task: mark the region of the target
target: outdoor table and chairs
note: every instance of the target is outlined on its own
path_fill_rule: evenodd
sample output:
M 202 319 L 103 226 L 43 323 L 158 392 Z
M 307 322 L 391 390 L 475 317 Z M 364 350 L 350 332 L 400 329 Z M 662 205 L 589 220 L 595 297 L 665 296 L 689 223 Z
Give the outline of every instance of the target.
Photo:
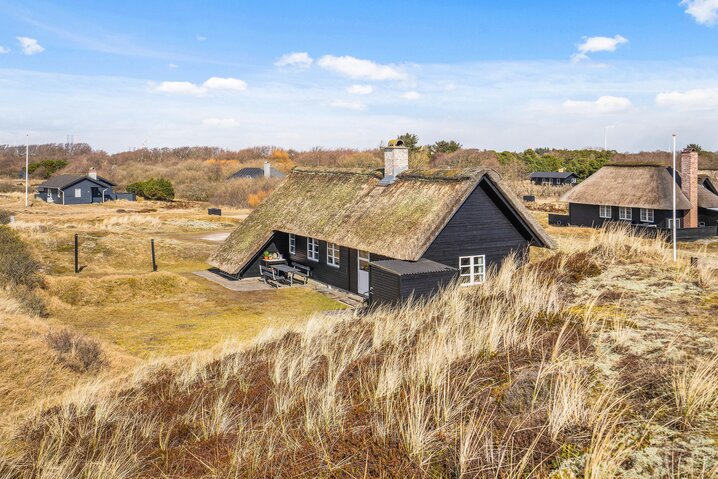
M 302 281 L 302 284 L 307 284 L 308 280 L 308 274 L 304 271 L 293 266 L 289 266 L 285 261 L 276 261 L 276 260 L 265 266 L 260 265 L 260 269 L 261 279 L 265 282 L 276 287 L 280 287 L 282 284 L 290 286 L 294 285 L 295 276 Z

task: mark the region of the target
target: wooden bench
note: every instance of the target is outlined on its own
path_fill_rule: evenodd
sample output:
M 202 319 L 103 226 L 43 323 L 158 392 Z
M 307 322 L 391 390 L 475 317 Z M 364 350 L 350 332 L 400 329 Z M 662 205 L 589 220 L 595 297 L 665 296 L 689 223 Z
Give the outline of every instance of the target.
M 292 266 L 300 272 L 294 273 L 294 276 L 297 276 L 302 280 L 304 284 L 307 284 L 311 273 L 311 268 L 303 264 L 294 262 Z
M 265 267 L 261 265 L 259 267 L 261 280 L 265 283 L 278 289 L 281 285 L 274 269 L 270 267 Z

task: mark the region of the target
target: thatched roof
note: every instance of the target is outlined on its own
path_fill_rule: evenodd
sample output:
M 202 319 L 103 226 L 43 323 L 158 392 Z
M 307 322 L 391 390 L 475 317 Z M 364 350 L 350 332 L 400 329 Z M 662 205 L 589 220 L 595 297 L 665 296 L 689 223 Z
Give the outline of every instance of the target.
M 290 232 L 397 259 L 412 261 L 419 260 L 449 219 L 483 178 L 494 184 L 534 237 L 534 243 L 540 246 L 553 247 L 552 241 L 518 199 L 502 185 L 497 174 L 489 170 L 411 170 L 401 173 L 393 184 L 386 186 L 377 186 L 383 176 L 382 170 L 295 168 L 281 186 L 244 220 L 212 256 L 208 262 L 228 273 L 237 274 L 247 265 L 260 249 L 270 241 L 275 231 Z
M 664 166 L 651 166 L 613 165 L 603 167 L 595 173 L 563 195 L 561 200 L 571 203 L 641 208 L 664 209 L 672 209 L 672 176 Z M 690 202 L 678 187 L 676 193 L 676 203 L 677 209 L 684 210 L 690 209 Z
M 712 192 L 707 188 L 699 183 L 698 192 L 698 203 L 699 207 L 704 208 L 718 208 L 718 196 Z

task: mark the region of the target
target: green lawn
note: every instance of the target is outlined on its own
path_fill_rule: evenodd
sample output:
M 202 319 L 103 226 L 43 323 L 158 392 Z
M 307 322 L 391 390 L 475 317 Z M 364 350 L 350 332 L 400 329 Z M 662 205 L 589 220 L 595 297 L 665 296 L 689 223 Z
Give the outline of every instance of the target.
M 299 287 L 250 292 L 233 292 L 197 277 L 171 273 L 104 278 L 100 283 L 94 278 L 57 278 L 49 285 L 49 292 L 53 296 L 51 321 L 65 325 L 89 335 L 110 342 L 129 354 L 143 358 L 178 354 L 209 348 L 227 339 L 247 340 L 253 337 L 267 327 L 300 326 L 315 312 L 343 308 L 343 305 L 309 288 Z

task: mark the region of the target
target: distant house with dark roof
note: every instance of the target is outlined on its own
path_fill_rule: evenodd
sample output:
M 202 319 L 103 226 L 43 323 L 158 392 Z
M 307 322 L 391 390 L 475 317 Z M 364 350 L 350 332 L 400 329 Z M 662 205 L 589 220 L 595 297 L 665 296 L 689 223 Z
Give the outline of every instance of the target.
M 654 226 L 660 228 L 672 228 L 673 183 L 672 168 L 660 165 L 611 165 L 605 166 L 563 195 L 562 200 L 569 203 L 568 223 L 577 226 L 598 226 L 611 221 L 619 221 L 646 226 Z M 718 215 L 718 196 L 709 179 L 699 182 L 697 173 L 698 155 L 695 151 L 684 151 L 681 156 L 681 173 L 676 172 L 676 204 L 677 216 L 676 227 L 685 229 L 706 226 L 715 226 Z
M 229 179 L 248 178 L 281 178 L 285 177 L 284 173 L 271 166 L 269 162 L 265 160 L 263 168 L 255 167 L 246 167 L 241 169 L 230 176 Z
M 578 175 L 572 172 L 534 172 L 529 175 L 529 179 L 535 184 L 540 185 L 547 185 L 558 186 L 568 184 L 576 184 L 578 179 Z
M 56 175 L 36 187 L 35 198 L 51 203 L 66 204 L 79 204 L 102 203 L 109 200 L 124 199 L 134 200 L 134 196 L 127 193 L 117 193 L 113 190 L 116 184 L 98 175 L 93 167 L 87 175 Z
M 447 282 L 456 279 L 467 285 L 482 283 L 491 266 L 498 266 L 509 254 L 516 254 L 520 261 L 525 259 L 530 246 L 553 247 L 552 240 L 517 198 L 502 183 L 496 172 L 479 169 L 453 170 L 408 170 L 408 150 L 400 140 L 385 149 L 385 166 L 383 170 L 357 169 L 294 168 L 283 184 L 246 218 L 211 257 L 208 262 L 225 273 L 239 279 L 258 275 L 262 252 L 278 253 L 291 263 L 310 268 L 312 279 L 336 288 L 367 296 L 374 302 L 398 301 L 410 295 L 419 296 L 431 294 Z

